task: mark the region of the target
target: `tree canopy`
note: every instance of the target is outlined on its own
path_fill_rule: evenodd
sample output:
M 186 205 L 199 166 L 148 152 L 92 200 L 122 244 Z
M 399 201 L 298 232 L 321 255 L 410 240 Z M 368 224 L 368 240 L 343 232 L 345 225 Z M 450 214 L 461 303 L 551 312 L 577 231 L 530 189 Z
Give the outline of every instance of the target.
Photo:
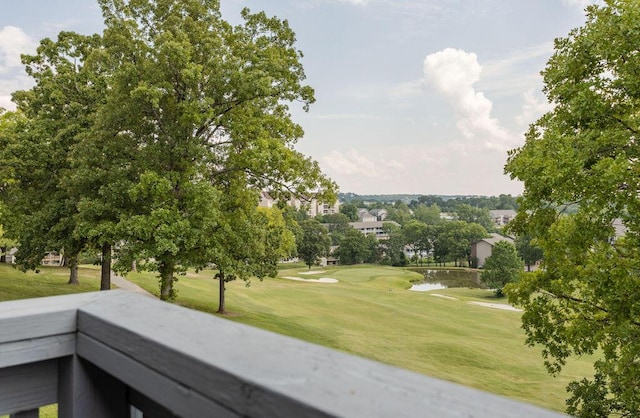
M 520 274 L 523 270 L 523 263 L 518 254 L 515 245 L 507 241 L 499 241 L 493 246 L 491 255 L 486 259 L 481 276 L 481 281 L 488 287 L 495 290 L 496 296 L 503 297 L 503 288 L 508 283 L 516 282 Z
M 545 94 L 556 107 L 530 126 L 524 146 L 510 153 L 506 170 L 511 176 L 524 182 L 525 188 L 512 230 L 519 235 L 530 234 L 544 252 L 543 269 L 523 276 L 519 283 L 506 289 L 510 300 L 526 309 L 522 318 L 529 345 L 541 343 L 546 366 L 551 373 L 559 372 L 572 355 L 596 354 L 593 376 L 571 383 L 567 411 L 571 414 L 587 417 L 618 415 L 635 417 L 640 409 L 640 304 L 640 201 L 637 196 L 640 189 L 638 136 L 640 132 L 640 53 L 640 2 L 628 0 L 607 0 L 603 6 L 589 6 L 586 23 L 555 42 L 555 51 L 543 73 Z M 624 237 L 616 239 L 614 222 L 623 224 L 626 230 Z M 563 209 L 570 205 L 577 209 L 574 214 L 565 214 Z
M 23 55 L 22 60 L 26 67 L 26 72 L 36 83 L 30 90 L 14 92 L 13 99 L 19 108 L 12 119 L 12 129 L 7 128 L 7 119 L 3 120 L 3 146 L 0 151 L 5 169 L 3 175 L 4 184 L 2 197 L 8 212 L 7 223 L 7 234 L 18 242 L 17 262 L 24 268 L 35 268 L 48 251 L 63 251 L 71 269 L 70 283 L 77 283 L 77 256 L 87 243 L 87 238 L 76 233 L 75 226 L 78 198 L 67 182 L 71 174 L 72 162 L 70 153 L 79 140 L 79 135 L 91 126 L 91 119 L 103 97 L 104 87 L 100 73 L 90 62 L 91 53 L 100 45 L 101 39 L 99 35 L 86 36 L 70 32 L 61 32 L 56 40 L 44 39 L 40 42 L 35 55 Z
M 98 0 L 105 20 L 104 34 L 88 36 L 62 32 L 57 41 L 43 40 L 36 56 L 25 58 L 28 73 L 37 81 L 34 89 L 13 94 L 23 118 L 21 128 L 11 130 L 11 142 L 2 155 L 15 164 L 1 173 L 11 186 L 2 189 L 9 211 L 22 222 L 13 222 L 8 232 L 20 238 L 20 251 L 35 260 L 43 250 L 62 248 L 71 255 L 88 246 L 102 249 L 105 261 L 115 247 L 118 271 L 127 272 L 137 259 L 140 266 L 160 272 L 161 299 L 172 299 L 176 274 L 221 258 L 221 254 L 237 255 L 261 272 L 280 252 L 279 245 L 266 252 L 260 249 L 270 240 L 252 241 L 244 249 L 259 248 L 249 259 L 237 251 L 225 253 L 221 248 L 232 234 L 246 238 L 246 222 L 232 220 L 234 215 L 260 225 L 258 236 L 278 223 L 272 215 L 256 212 L 259 190 L 265 190 L 284 201 L 292 194 L 333 201 L 336 185 L 322 174 L 317 163 L 293 148 L 304 132 L 291 118 L 290 103 L 300 103 L 305 111 L 314 100 L 313 89 L 304 84 L 305 76 L 294 34 L 286 20 L 242 10 L 242 23 L 233 26 L 222 18 L 217 0 Z
M 296 238 L 297 250 L 298 255 L 305 263 L 309 268 L 313 265 L 318 263 L 321 257 L 327 256 L 329 252 L 331 244 L 331 240 L 328 234 L 328 229 L 315 218 L 299 222 L 301 229 L 301 235 Z

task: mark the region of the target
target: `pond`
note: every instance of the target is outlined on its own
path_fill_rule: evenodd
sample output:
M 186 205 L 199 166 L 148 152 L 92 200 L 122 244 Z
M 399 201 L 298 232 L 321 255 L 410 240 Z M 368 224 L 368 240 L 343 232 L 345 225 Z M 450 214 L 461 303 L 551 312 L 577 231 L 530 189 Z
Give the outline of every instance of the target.
M 409 268 L 409 270 L 424 274 L 424 280 L 419 282 L 414 282 L 412 287 L 408 290 L 417 291 L 426 291 L 443 289 L 448 288 L 485 288 L 480 282 L 480 272 L 464 270 L 455 270 L 420 268 Z

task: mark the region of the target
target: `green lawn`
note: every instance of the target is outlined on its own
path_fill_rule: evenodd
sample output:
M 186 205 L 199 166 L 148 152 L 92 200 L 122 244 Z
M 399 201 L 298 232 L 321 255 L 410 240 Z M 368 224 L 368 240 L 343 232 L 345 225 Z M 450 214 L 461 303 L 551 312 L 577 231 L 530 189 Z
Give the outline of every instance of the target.
M 10 265 L 4 264 L 0 264 L 0 301 L 28 298 L 42 297 L 47 296 L 90 291 L 97 291 L 100 287 L 100 272 L 99 267 L 91 266 L 82 267 L 79 269 L 80 285 L 76 286 L 67 284 L 69 277 L 69 270 L 65 268 L 44 266 L 39 268 L 39 273 L 31 271 L 23 272 Z
M 266 329 L 440 378 L 558 410 L 564 410 L 565 387 L 568 382 L 591 374 L 590 359 L 575 359 L 559 377 L 553 379 L 545 372 L 538 349 L 524 346 L 524 332 L 520 329 L 520 313 L 473 305 L 468 302 L 506 303 L 485 290 L 469 289 L 450 289 L 428 292 L 409 292 L 410 282 L 421 278 L 420 274 L 392 267 L 366 266 L 327 268 L 317 274 L 302 275 L 309 270 L 299 265 L 279 270 L 279 278 L 252 281 L 250 288 L 238 281 L 227 284 L 227 308 L 231 313 L 227 319 Z M 92 267 L 82 269 L 80 287 L 68 286 L 62 270 L 47 269 L 38 275 L 21 273 L 2 266 L 0 270 L 0 299 L 37 296 L 47 294 L 97 289 L 99 269 Z M 176 285 L 178 304 L 212 313 L 217 309 L 218 282 L 212 279 L 213 271 L 182 275 Z M 154 273 L 132 273 L 128 278 L 153 293 L 158 294 L 158 281 Z M 334 278 L 340 281 L 335 284 L 289 281 L 284 276 L 296 276 L 302 278 Z
M 506 299 L 495 299 L 492 292 L 478 289 L 451 289 L 429 292 L 409 292 L 410 282 L 421 278 L 420 274 L 396 268 L 379 266 L 325 268 L 320 274 L 304 275 L 306 268 L 282 269 L 278 277 L 292 276 L 311 278 L 325 277 L 338 279 L 340 283 L 332 284 L 298 282 L 281 278 L 252 281 L 250 288 L 242 282 L 227 283 L 227 308 L 232 313 L 227 319 L 255 326 L 444 379 L 558 410 L 564 410 L 567 382 L 592 374 L 590 359 L 575 359 L 559 377 L 551 378 L 543 367 L 539 349 L 524 346 L 524 333 L 520 327 L 520 313 L 472 305 L 467 302 L 506 303 Z M 212 280 L 213 272 L 206 271 L 181 277 L 177 284 L 178 295 L 176 303 L 207 312 L 216 312 L 218 300 L 218 281 Z M 158 294 L 158 283 L 154 273 L 131 274 L 130 279 L 153 293 Z M 433 296 L 433 294 L 448 296 L 454 299 Z

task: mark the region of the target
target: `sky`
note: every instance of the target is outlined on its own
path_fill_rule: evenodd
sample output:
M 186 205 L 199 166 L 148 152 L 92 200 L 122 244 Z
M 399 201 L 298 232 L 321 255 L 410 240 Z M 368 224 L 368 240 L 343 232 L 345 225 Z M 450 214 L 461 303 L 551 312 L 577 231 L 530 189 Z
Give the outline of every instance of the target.
M 553 52 L 553 40 L 585 22 L 584 9 L 592 0 L 221 0 L 222 16 L 233 23 L 240 23 L 240 11 L 245 7 L 287 20 L 296 34 L 298 48 L 302 51 L 307 83 L 315 89 L 316 101 L 306 113 L 298 102 L 291 106 L 292 117 L 306 132 L 295 148 L 318 161 L 324 172 L 338 184 L 340 191 L 361 194 L 519 195 L 524 187 L 503 173 L 508 150 L 521 146 L 527 126 L 552 108 L 543 95 L 540 72 Z M 46 37 L 55 38 L 60 30 L 70 30 L 85 34 L 100 33 L 104 25 L 96 0 L 0 0 L 0 107 L 12 109 L 11 92 L 32 86 L 20 62 L 20 53 L 33 53 L 39 41 Z

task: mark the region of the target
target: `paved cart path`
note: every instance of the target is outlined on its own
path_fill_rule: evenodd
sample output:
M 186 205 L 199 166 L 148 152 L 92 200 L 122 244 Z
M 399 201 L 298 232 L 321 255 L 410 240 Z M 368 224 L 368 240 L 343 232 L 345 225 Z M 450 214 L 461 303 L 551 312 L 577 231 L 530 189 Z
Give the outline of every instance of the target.
M 141 287 L 134 283 L 121 276 L 117 275 L 113 273 L 111 275 L 111 283 L 115 285 L 119 288 L 125 290 L 141 294 L 155 298 L 155 296 Z

